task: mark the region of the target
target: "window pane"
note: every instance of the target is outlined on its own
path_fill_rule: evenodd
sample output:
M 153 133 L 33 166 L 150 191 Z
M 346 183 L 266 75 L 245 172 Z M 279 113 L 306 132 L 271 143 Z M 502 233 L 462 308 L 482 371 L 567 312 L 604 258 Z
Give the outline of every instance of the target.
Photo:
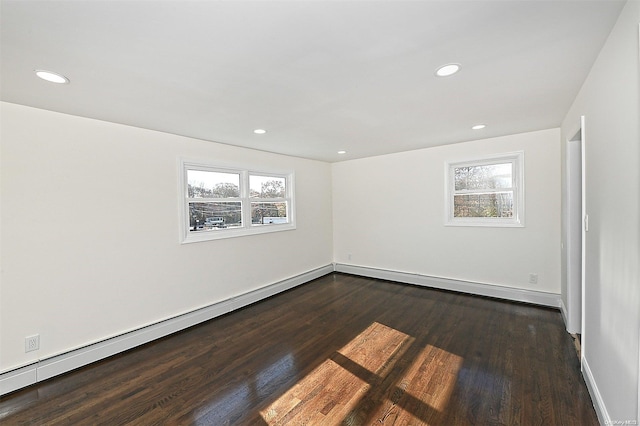
M 196 170 L 187 170 L 188 190 L 188 198 L 232 198 L 240 196 L 240 175 L 235 173 L 212 172 Z
M 464 190 L 489 189 L 504 188 L 512 188 L 512 163 L 502 163 L 504 164 L 485 165 L 458 167 L 454 167 L 455 191 Z
M 282 177 L 251 175 L 249 179 L 250 181 L 250 196 L 253 198 L 285 198 L 286 190 L 286 179 Z
M 501 193 L 454 195 L 454 217 L 485 217 L 508 218 L 513 217 L 513 192 L 499 192 Z
M 214 202 L 210 203 L 196 202 L 189 203 L 190 225 L 190 231 L 196 231 L 222 229 L 242 226 L 241 202 Z
M 285 202 L 266 203 L 262 202 L 251 202 L 251 208 L 252 224 L 277 224 L 288 223 L 287 210 L 287 203 Z

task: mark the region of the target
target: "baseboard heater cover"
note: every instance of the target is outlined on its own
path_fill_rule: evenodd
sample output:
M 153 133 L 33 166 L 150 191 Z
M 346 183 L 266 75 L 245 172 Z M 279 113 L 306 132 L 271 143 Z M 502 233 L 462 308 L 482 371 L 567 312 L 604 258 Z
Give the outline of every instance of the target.
M 100 360 L 185 329 L 269 297 L 334 272 L 334 266 L 330 264 L 220 302 L 171 318 L 95 343 L 38 361 L 0 374 L 0 396 L 9 393 Z
M 561 298 L 560 294 L 535 291 L 467 281 L 436 277 L 418 274 L 360 266 L 336 263 L 334 271 L 350 274 L 428 287 L 502 299 L 539 305 L 560 309 L 561 303 Z

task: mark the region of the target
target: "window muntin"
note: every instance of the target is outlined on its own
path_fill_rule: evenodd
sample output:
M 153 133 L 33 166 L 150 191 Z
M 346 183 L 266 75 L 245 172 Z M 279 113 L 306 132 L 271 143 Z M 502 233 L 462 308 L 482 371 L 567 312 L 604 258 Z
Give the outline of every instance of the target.
M 519 152 L 495 157 L 464 162 L 446 163 L 447 182 L 446 187 L 446 225 L 481 226 L 524 226 L 524 216 L 523 153 Z
M 188 162 L 181 160 L 182 182 L 180 186 L 183 200 L 181 234 L 181 242 L 192 242 L 246 235 L 258 233 L 295 229 L 293 194 L 293 173 L 254 172 L 247 169 L 225 169 L 204 164 Z

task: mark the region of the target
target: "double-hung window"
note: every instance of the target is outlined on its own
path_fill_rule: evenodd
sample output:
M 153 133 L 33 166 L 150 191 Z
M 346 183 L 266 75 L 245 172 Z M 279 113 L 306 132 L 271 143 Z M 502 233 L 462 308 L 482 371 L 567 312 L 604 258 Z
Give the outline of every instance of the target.
M 295 229 L 295 212 L 293 194 L 293 172 L 254 171 L 248 168 L 232 168 L 181 160 L 180 168 L 181 178 L 180 186 L 181 198 L 181 241 L 184 243 Z
M 445 221 L 445 225 L 476 226 L 502 226 L 513 227 L 524 226 L 524 152 L 517 152 L 492 157 L 460 162 L 447 162 L 445 168 L 446 178 Z

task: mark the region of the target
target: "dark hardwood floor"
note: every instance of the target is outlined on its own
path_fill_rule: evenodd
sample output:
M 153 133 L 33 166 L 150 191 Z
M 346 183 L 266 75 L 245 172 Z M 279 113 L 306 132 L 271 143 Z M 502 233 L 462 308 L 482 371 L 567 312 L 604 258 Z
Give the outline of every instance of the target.
M 203 425 L 250 424 L 327 425 L 598 425 L 597 419 L 581 375 L 571 336 L 565 332 L 560 312 L 555 310 L 339 274 L 332 274 L 235 312 L 86 367 L 0 398 L 0 424 L 5 425 L 23 424 L 50 425 L 188 424 Z

